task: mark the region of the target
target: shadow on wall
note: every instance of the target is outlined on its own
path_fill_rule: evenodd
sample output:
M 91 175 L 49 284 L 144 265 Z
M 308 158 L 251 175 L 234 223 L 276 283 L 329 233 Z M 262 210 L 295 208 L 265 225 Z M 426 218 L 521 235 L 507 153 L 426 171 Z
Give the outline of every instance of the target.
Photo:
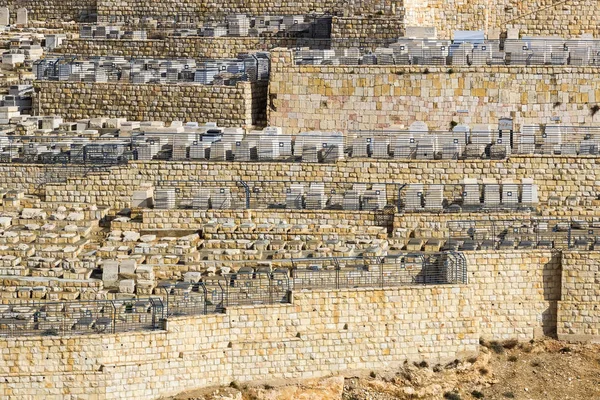
M 557 322 L 558 302 L 561 298 L 562 277 L 561 252 L 553 252 L 550 259 L 543 267 L 543 299 L 549 302 L 548 308 L 542 312 L 542 327 L 544 335 L 555 338 L 557 337 Z
M 252 125 L 258 128 L 265 127 L 267 126 L 267 109 L 268 87 L 268 82 L 257 82 L 251 85 L 251 105 L 252 109 L 251 111 Z

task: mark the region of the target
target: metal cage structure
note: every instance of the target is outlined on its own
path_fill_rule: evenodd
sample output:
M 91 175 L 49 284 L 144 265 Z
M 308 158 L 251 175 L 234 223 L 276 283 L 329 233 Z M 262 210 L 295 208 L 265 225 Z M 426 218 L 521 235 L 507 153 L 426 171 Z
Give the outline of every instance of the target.
M 115 333 L 131 331 L 160 329 L 162 325 L 164 306 L 160 298 L 123 300 L 52 302 L 18 303 L 0 305 L 0 335 L 11 336 L 28 336 L 37 335 L 46 336 L 96 334 L 101 333 Z

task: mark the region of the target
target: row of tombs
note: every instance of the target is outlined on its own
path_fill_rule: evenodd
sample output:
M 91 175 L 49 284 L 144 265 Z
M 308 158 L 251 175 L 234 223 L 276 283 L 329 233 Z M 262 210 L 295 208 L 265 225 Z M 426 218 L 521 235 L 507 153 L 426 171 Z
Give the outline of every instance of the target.
M 474 178 L 465 178 L 462 184 L 404 184 L 384 183 L 378 184 L 356 183 L 289 183 L 276 181 L 268 182 L 228 182 L 162 181 L 156 186 L 145 184 L 133 192 L 131 205 L 135 208 L 176 209 L 233 209 L 256 208 L 286 209 L 372 211 L 382 210 L 391 205 L 404 212 L 429 211 L 440 211 L 454 212 L 496 209 L 534 209 L 539 204 L 538 189 L 532 178 L 524 178 L 518 183 L 511 179 L 505 179 L 500 182 L 494 179 L 484 179 L 480 181 Z
M 0 225 L 0 278 L 2 282 L 0 296 L 5 299 L 88 300 L 127 298 L 154 294 L 161 281 L 184 279 L 188 273 L 210 276 L 236 273 L 241 267 L 292 268 L 299 265 L 297 260 L 309 260 L 305 267 L 335 268 L 334 259 L 356 258 L 363 261 L 375 258 L 394 265 L 408 254 L 424 252 L 457 251 L 478 251 L 543 248 L 594 250 L 599 246 L 600 222 L 591 217 L 563 218 L 536 217 L 529 211 L 497 216 L 493 219 L 480 217 L 462 221 L 457 217 L 427 220 L 411 225 L 397 220 L 390 235 L 387 225 L 352 223 L 325 224 L 310 219 L 305 223 L 288 223 L 280 216 L 274 222 L 260 221 L 252 222 L 220 217 L 212 221 L 208 215 L 191 224 L 192 229 L 168 230 L 170 237 L 151 227 L 153 217 L 169 220 L 170 210 L 156 210 L 139 220 L 121 216 L 109 222 L 108 209 L 74 203 L 71 207 L 55 203 L 48 203 L 19 191 L 4 191 Z

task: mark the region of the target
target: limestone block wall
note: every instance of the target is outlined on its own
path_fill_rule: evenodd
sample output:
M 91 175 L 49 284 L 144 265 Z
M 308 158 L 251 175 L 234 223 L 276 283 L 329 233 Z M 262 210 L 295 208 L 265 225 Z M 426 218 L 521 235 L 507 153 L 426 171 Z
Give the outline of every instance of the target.
M 0 388 L 0 396 L 22 398 L 43 396 L 49 399 L 58 399 L 67 396 L 94 398 L 152 399 L 175 394 L 185 389 L 215 385 L 227 385 L 234 380 L 240 382 L 282 379 L 318 377 L 345 370 L 388 368 L 400 365 L 405 360 L 416 361 L 443 362 L 476 352 L 478 347 L 477 325 L 471 304 L 472 290 L 467 286 L 446 286 L 442 287 L 409 287 L 380 290 L 348 290 L 293 293 L 293 304 L 258 307 L 229 308 L 226 314 L 169 319 L 166 331 L 66 337 L 0 338 L 0 371 L 4 380 Z
M 398 37 L 404 36 L 405 31 L 404 18 L 401 14 L 394 16 L 374 16 L 333 17 L 331 37 L 333 46 L 342 48 L 353 47 L 369 47 L 374 49 L 397 41 Z
M 133 189 L 143 182 L 177 181 L 186 186 L 193 185 L 199 186 L 199 181 L 240 181 L 252 182 L 273 181 L 268 184 L 273 192 L 284 193 L 292 178 L 296 182 L 337 182 L 380 183 L 393 182 L 400 184 L 424 182 L 429 183 L 461 184 L 464 178 L 490 178 L 501 180 L 509 176 L 516 180 L 533 177 L 538 187 L 540 202 L 545 203 L 552 194 L 564 201 L 569 196 L 575 196 L 582 207 L 595 205 L 598 184 L 600 180 L 598 164 L 600 159 L 593 157 L 528 157 L 512 156 L 510 160 L 420 161 L 350 159 L 333 164 L 288 163 L 192 162 L 133 162 L 126 166 L 113 167 L 110 174 L 90 174 L 84 178 L 72 178 L 65 184 L 52 184 L 45 187 L 49 201 L 88 202 L 117 209 L 129 207 Z
M 235 86 L 222 86 L 187 84 L 170 85 L 113 83 L 58 82 L 53 81 L 34 81 L 36 93 L 33 109 L 40 115 L 59 115 L 66 119 L 73 120 L 83 118 L 106 117 L 123 117 L 132 120 L 139 120 L 216 122 L 222 126 L 261 126 L 265 124 L 266 82 L 240 82 Z
M 70 20 L 79 21 L 83 15 L 89 15 L 96 12 L 96 0 L 0 0 L 0 7 L 8 7 L 12 10 L 11 17 L 12 23 L 16 23 L 16 10 L 20 8 L 26 8 L 28 11 L 28 16 L 30 20 L 34 20 L 47 21 L 51 20 L 72 21 Z
M 62 182 L 68 177 L 77 176 L 83 168 L 79 167 L 69 166 L 68 168 L 63 165 L 56 165 L 8 164 L 0 164 L 0 187 L 8 189 L 24 189 L 28 194 L 44 195 L 47 184 Z
M 555 333 L 557 324 L 557 304 L 561 297 L 561 260 L 560 253 L 547 250 L 511 250 L 513 251 L 466 252 L 469 277 L 469 284 L 473 289 L 473 309 L 478 322 L 478 331 L 481 337 L 488 339 L 500 339 L 517 338 L 521 340 L 530 340 L 531 338 Z
M 204 19 L 208 16 L 224 16 L 228 14 L 242 13 L 252 15 L 300 15 L 314 12 L 318 14 L 330 13 L 337 15 L 357 15 L 376 14 L 395 15 L 401 11 L 401 2 L 393 0 L 354 0 L 350 1 L 336 0 L 302 0 L 294 2 L 278 1 L 270 2 L 235 0 L 224 3 L 216 0 L 192 0 L 183 2 L 175 0 L 170 0 L 158 2 L 150 2 L 143 0 L 98 0 L 98 20 L 106 20 L 127 21 L 134 18 L 153 17 L 159 19 L 171 20 L 175 18 L 197 18 Z
M 65 41 L 59 51 L 64 54 L 77 55 L 87 57 L 103 55 L 108 56 L 113 56 L 159 58 L 179 58 L 183 57 L 200 58 L 232 58 L 237 57 L 239 53 L 270 50 L 275 47 L 286 47 L 295 45 L 296 39 L 282 37 L 262 36 L 260 37 L 168 37 L 163 40 L 125 40 L 103 39 L 74 39 Z
M 503 0 L 498 2 L 489 0 L 485 7 L 490 7 L 489 22 L 489 27 L 498 27 L 504 29 L 509 26 L 519 28 L 523 34 L 532 35 L 556 35 L 566 37 L 577 37 L 583 34 L 592 34 L 598 39 L 600 31 L 597 21 L 600 16 L 600 2 L 596 0 L 565 0 L 561 1 L 545 0 L 539 0 L 532 2 L 525 2 L 514 0 Z
M 279 47 L 295 48 L 299 39 L 280 36 L 263 36 L 257 37 L 177 37 L 169 36 L 162 40 L 157 39 L 153 40 L 77 39 L 71 39 L 64 42 L 61 48 L 57 49 L 59 53 L 88 57 L 101 55 L 110 56 L 174 58 L 186 57 L 199 58 L 228 58 L 235 57 L 242 52 L 266 51 Z M 404 26 L 402 17 L 383 17 L 378 15 L 374 17 L 332 17 L 332 28 L 331 39 L 301 39 L 300 42 L 314 48 L 347 47 L 354 46 L 376 48 L 396 41 L 399 36 L 404 36 Z
M 564 252 L 562 258 L 563 269 L 562 276 L 562 296 L 558 306 L 558 321 L 557 332 L 560 339 L 580 341 L 600 342 L 600 252 L 596 251 L 586 252 Z
M 277 224 L 284 223 L 294 225 L 308 225 L 310 230 L 321 225 L 329 225 L 335 227 L 341 224 L 356 227 L 387 226 L 387 220 L 378 218 L 376 213 L 369 211 L 317 210 L 281 210 L 271 209 L 267 211 L 263 209 L 233 210 L 201 210 L 179 209 L 172 210 L 152 209 L 144 209 L 139 211 L 143 222 L 128 222 L 123 225 L 115 221 L 111 222 L 114 229 L 129 230 L 134 223 L 135 230 L 197 230 L 204 224 L 215 220 L 220 223 L 231 222 L 238 225 L 248 222 L 252 222 L 256 224 Z M 445 213 L 438 214 L 432 213 L 396 213 L 393 217 L 394 236 L 403 238 L 414 232 L 415 237 L 445 239 L 449 238 L 448 223 L 452 221 L 497 221 L 526 220 L 530 218 L 549 219 L 558 219 L 594 222 L 600 220 L 600 213 L 574 209 L 558 209 L 544 216 L 534 217 L 530 212 L 495 212 Z
M 404 2 L 405 12 L 405 22 L 407 26 L 429 25 L 437 27 L 438 37 L 450 39 L 454 30 L 484 30 L 489 33 L 492 28 L 500 28 L 503 32 L 509 27 L 518 27 L 524 35 L 542 35 L 546 36 L 555 35 L 566 37 L 575 37 L 585 33 L 591 33 L 597 37 L 600 32 L 596 21 L 600 14 L 598 0 L 566 0 L 561 1 L 547 0 L 527 1 L 505 0 L 496 1 L 486 0 L 465 1 L 459 0 L 408 0 Z
M 378 222 L 373 212 L 367 211 L 358 211 L 346 212 L 338 210 L 257 210 L 161 210 L 146 209 L 141 212 L 143 221 L 138 228 L 142 230 L 165 229 L 184 229 L 196 230 L 202 225 L 215 220 L 219 222 L 231 222 L 238 224 L 250 221 L 256 224 L 262 224 L 269 223 L 274 224 L 285 223 L 293 225 L 307 225 L 312 228 L 318 225 L 329 225 L 336 226 L 340 224 L 365 227 L 377 226 Z
M 294 66 L 290 50 L 274 50 L 272 54 L 272 67 L 269 94 L 271 100 L 268 115 L 269 123 L 274 126 L 286 126 L 292 133 L 309 130 L 363 130 L 388 128 L 392 125 L 408 125 L 417 120 L 428 122 L 430 129 L 448 130 L 452 121 L 462 124 L 491 124 L 497 126 L 499 118 L 512 117 L 517 127 L 529 123 L 551 123 L 551 117 L 560 117 L 565 125 L 593 124 L 599 122 L 600 114 L 593 115 L 590 108 L 600 100 L 600 83 L 595 77 L 600 69 L 588 67 L 506 67 L 492 66 L 462 67 L 362 66 Z

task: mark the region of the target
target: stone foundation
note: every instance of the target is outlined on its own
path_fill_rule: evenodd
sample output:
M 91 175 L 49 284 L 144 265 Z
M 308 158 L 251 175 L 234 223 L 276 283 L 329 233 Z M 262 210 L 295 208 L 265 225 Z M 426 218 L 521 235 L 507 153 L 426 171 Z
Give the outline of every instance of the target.
M 273 37 L 168 37 L 163 40 L 79 39 L 67 40 L 59 50 L 62 54 L 76 55 L 84 57 L 101 56 L 117 56 L 147 58 L 181 58 L 185 57 L 198 58 L 236 58 L 239 53 L 245 52 L 266 51 L 279 46 L 283 47 L 294 46 L 297 39 Z
M 16 10 L 20 8 L 26 8 L 28 11 L 28 16 L 29 20 L 49 21 L 80 21 L 84 17 L 95 13 L 97 8 L 97 0 L 0 0 L 0 7 L 8 6 L 11 11 L 11 23 L 16 23 Z
M 431 130 L 448 131 L 452 123 L 465 124 L 489 124 L 496 129 L 499 118 L 513 118 L 517 131 L 522 124 L 552 123 L 552 117 L 559 117 L 564 125 L 594 125 L 599 118 L 590 109 L 600 98 L 600 85 L 595 77 L 599 68 L 583 67 L 517 67 L 481 66 L 473 67 L 351 66 L 293 66 L 292 50 L 274 50 L 272 54 L 271 80 L 269 89 L 270 103 L 268 114 L 270 126 L 285 126 L 290 133 L 312 130 L 336 130 L 340 131 L 390 129 L 394 124 L 407 126 L 416 121 L 425 121 Z
M 562 277 L 562 298 L 558 305 L 558 322 L 557 331 L 559 339 L 563 340 L 600 342 L 600 252 L 564 252 L 562 259 L 563 268 Z
M 425 1 L 409 0 L 404 2 L 405 12 L 405 22 L 407 26 L 425 25 L 436 26 L 438 33 L 438 37 L 451 39 L 454 30 L 484 30 L 489 34 L 494 28 L 505 32 L 507 28 L 514 27 L 519 28 L 524 35 L 530 35 L 576 37 L 586 33 L 590 33 L 597 37 L 600 32 L 596 21 L 600 14 L 597 1 L 593 0 L 578 1 L 574 0 L 561 1 L 543 0 L 533 2 L 510 0 L 493 1 L 479 0 L 466 2 L 457 0 L 431 0 Z
M 291 182 L 323 182 L 327 185 L 331 182 L 383 183 L 390 182 L 392 176 L 394 185 L 389 185 L 388 194 L 390 202 L 397 198 L 398 185 L 420 182 L 452 184 L 461 184 L 464 178 L 489 178 L 500 180 L 508 176 L 516 180 L 533 177 L 538 188 L 540 203 L 545 204 L 551 196 L 557 196 L 563 204 L 568 197 L 575 196 L 577 205 L 591 207 L 597 204 L 596 183 L 599 179 L 596 166 L 599 158 L 585 157 L 536 156 L 532 157 L 513 156 L 507 161 L 480 160 L 458 161 L 412 161 L 349 159 L 332 164 L 291 163 L 189 162 L 133 162 L 126 166 L 112 168 L 110 173 L 89 174 L 86 178 L 70 179 L 67 184 L 48 185 L 46 189 L 49 201 L 86 202 L 118 209 L 129 207 L 133 189 L 141 182 L 172 182 L 177 186 L 190 189 L 199 187 L 202 181 L 236 181 L 243 180 L 249 183 L 267 181 L 264 185 L 270 192 L 282 195 Z
M 266 103 L 267 82 L 240 82 L 235 86 L 222 86 L 187 84 L 170 85 L 107 83 L 35 81 L 34 85 L 37 92 L 33 108 L 40 115 L 58 115 L 69 120 L 100 117 L 115 118 L 125 118 L 136 121 L 142 120 L 215 122 L 222 126 L 238 126 L 249 127 L 265 125 L 264 111 Z
M 43 395 L 48 399 L 70 396 L 93 398 L 151 399 L 171 395 L 190 388 L 263 380 L 319 377 L 346 370 L 392 368 L 406 361 L 446 362 L 478 351 L 477 325 L 470 302 L 472 290 L 464 286 L 443 287 L 411 287 L 383 290 L 350 290 L 294 293 L 292 305 L 231 308 L 225 314 L 169 319 L 165 331 L 52 338 L 1 338 L 0 346 L 3 359 L 0 368 L 5 381 L 0 388 L 0 396 L 24 398 Z

